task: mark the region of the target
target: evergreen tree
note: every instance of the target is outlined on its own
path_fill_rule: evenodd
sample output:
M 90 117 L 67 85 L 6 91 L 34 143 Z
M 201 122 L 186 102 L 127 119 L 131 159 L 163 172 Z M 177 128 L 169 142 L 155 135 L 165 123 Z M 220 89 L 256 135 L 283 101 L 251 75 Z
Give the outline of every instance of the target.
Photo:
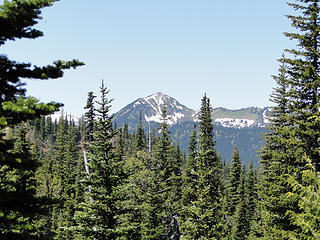
M 91 90 L 88 94 L 87 103 L 84 109 L 87 109 L 87 111 L 84 116 L 85 120 L 86 127 L 84 128 L 86 129 L 85 134 L 85 139 L 86 143 L 89 143 L 93 141 L 93 136 L 95 121 L 95 116 L 96 116 L 94 104 L 94 100 L 96 96 L 94 96 L 92 91 Z
M 190 202 L 189 206 L 185 206 L 188 210 L 188 216 L 182 224 L 183 235 L 184 239 L 197 239 L 201 238 L 208 239 L 219 239 L 223 237 L 222 228 L 223 222 L 222 205 L 221 207 L 222 199 L 222 175 L 221 162 L 215 151 L 215 143 L 213 139 L 213 125 L 211 117 L 211 110 L 210 101 L 205 95 L 202 100 L 199 121 L 200 149 L 198 160 L 196 162 L 196 168 L 195 175 L 196 173 L 195 193 L 196 199 Z
M 250 226 L 250 233 L 252 229 L 252 225 L 254 225 L 256 221 L 257 217 L 256 207 L 257 203 L 258 196 L 257 195 L 257 175 L 256 171 L 253 166 L 252 161 L 253 160 L 250 160 L 249 167 L 247 175 L 246 188 L 247 208 L 247 218 L 249 222 Z
M 299 207 L 302 211 L 299 213 L 292 211 L 287 212 L 291 217 L 292 221 L 302 229 L 302 231 L 299 235 L 294 237 L 301 239 L 320 239 L 320 182 L 319 173 L 315 171 L 314 167 L 311 163 L 309 159 L 305 159 L 307 163 L 306 168 L 302 172 L 302 184 L 297 181 L 293 176 L 288 175 L 288 180 L 289 184 L 293 187 L 293 191 L 288 193 L 288 195 L 295 195 L 299 200 Z
M 276 104 L 272 111 L 271 126 L 271 133 L 266 136 L 267 143 L 263 149 L 262 154 L 263 172 L 259 204 L 261 215 L 263 234 L 264 238 L 290 239 L 294 236 L 300 238 L 301 227 L 296 225 L 291 219 L 289 213 L 300 214 L 302 210 L 299 206 L 299 200 L 296 195 L 287 194 L 292 191 L 292 187 L 287 181 L 287 175 L 293 176 L 299 182 L 301 183 L 302 173 L 306 165 L 306 159 L 309 159 L 316 171 L 319 171 L 320 138 L 319 105 L 319 44 L 320 39 L 319 32 L 319 11 L 320 13 L 319 1 L 313 0 L 298 0 L 288 4 L 298 12 L 297 16 L 291 15 L 288 16 L 296 30 L 294 33 L 285 33 L 286 36 L 293 40 L 296 40 L 298 49 L 285 50 L 288 56 L 280 59 L 283 65 L 280 70 L 279 76 L 275 78 L 278 84 L 272 99 Z
M 98 120 L 96 125 L 96 129 L 93 135 L 93 141 L 90 145 L 90 150 L 88 155 L 89 167 L 89 171 L 88 180 L 86 181 L 87 191 L 86 201 L 81 203 L 75 215 L 76 226 L 72 228 L 72 231 L 77 232 L 79 235 L 96 239 L 116 239 L 116 217 L 118 210 L 116 205 L 117 199 L 117 188 L 119 185 L 121 180 L 118 171 L 118 165 L 117 158 L 115 155 L 112 141 L 116 133 L 112 126 L 112 119 L 109 115 L 111 100 L 107 98 L 108 91 L 103 82 L 100 89 L 101 95 L 101 99 L 98 103 L 100 107 L 97 109 L 98 115 Z
M 79 158 L 75 139 L 76 135 L 76 131 L 73 126 L 65 127 L 69 125 L 61 116 L 59 123 L 56 145 L 55 158 L 54 173 L 55 177 L 59 179 L 60 185 L 60 190 L 55 197 L 60 200 L 58 204 L 55 205 L 53 211 L 54 223 L 54 227 L 56 234 L 55 239 L 72 239 L 72 236 L 70 232 L 65 230 L 69 227 L 73 225 L 73 215 L 75 210 L 76 198 L 76 192 L 75 183 L 76 185 L 77 163 Z
M 266 143 L 261 152 L 261 162 L 263 165 L 261 182 L 259 188 L 259 210 L 261 223 L 255 228 L 259 231 L 256 235 L 267 238 L 289 239 L 291 232 L 295 231 L 296 227 L 291 222 L 290 218 L 287 214 L 288 210 L 297 209 L 297 203 L 296 199 L 288 199 L 286 194 L 290 189 L 286 181 L 286 174 L 296 174 L 298 141 L 295 135 L 296 131 L 294 130 L 293 117 L 290 111 L 289 102 L 288 90 L 287 69 L 286 64 L 283 62 L 279 71 L 279 75 L 274 77 L 278 85 L 271 96 L 271 100 L 277 104 L 272 110 L 270 114 L 270 132 L 265 136 Z
M 136 151 L 140 151 L 144 149 L 146 146 L 145 141 L 146 143 L 145 139 L 145 135 L 142 124 L 142 116 L 140 111 L 139 116 L 139 122 L 138 127 L 136 132 L 135 141 L 135 145 Z
M 180 236 L 178 224 L 179 196 L 179 191 L 176 190 L 177 184 L 181 178 L 181 164 L 174 157 L 174 150 L 169 133 L 167 121 L 167 110 L 165 106 L 162 106 L 162 122 L 159 128 L 159 135 L 156 140 L 153 151 L 153 157 L 151 163 L 150 179 L 145 206 L 142 212 L 144 216 L 141 229 L 142 235 L 142 239 L 165 239 L 169 238 L 176 239 Z
M 188 149 L 188 160 L 189 158 L 192 162 L 192 160 L 194 161 L 196 159 L 198 151 L 197 150 L 197 128 L 196 124 L 194 124 L 192 133 L 191 133 Z
M 188 149 L 188 157 L 186 162 L 183 168 L 183 173 L 182 178 L 183 182 L 182 189 L 182 207 L 181 212 L 182 218 L 182 222 L 184 222 L 188 219 L 190 212 L 189 204 L 196 200 L 197 196 L 196 187 L 198 186 L 196 185 L 197 179 L 197 175 L 195 174 L 197 170 L 197 153 L 198 155 L 197 146 L 197 133 L 196 124 L 194 124 L 194 127 L 190 137 Z M 184 226 L 182 223 L 182 227 Z
M 239 185 L 237 191 L 239 195 L 239 197 L 236 204 L 236 208 L 235 213 L 233 218 L 232 235 L 232 239 L 236 240 L 240 240 L 247 239 L 250 229 L 249 221 L 247 212 L 248 210 L 247 200 L 245 192 L 245 167 L 242 168 L 244 169 L 240 169 L 240 178 Z
M 42 115 L 47 115 L 52 113 L 57 110 L 62 105 L 53 102 L 48 104 L 40 103 L 35 98 L 29 97 L 25 97 L 26 90 L 21 78 L 36 79 L 41 79 L 58 78 L 63 76 L 63 70 L 83 64 L 76 60 L 66 62 L 64 61 L 57 61 L 50 65 L 43 67 L 33 66 L 29 63 L 18 63 L 7 58 L 6 55 L 0 55 L 0 154 L 0 236 L 4 239 L 36 239 L 35 230 L 32 220 L 39 212 L 40 198 L 36 197 L 34 177 L 33 177 L 38 165 L 32 158 L 26 144 L 21 145 L 22 148 L 18 151 L 14 150 L 15 139 L 8 139 L 6 135 L 8 129 L 18 124 L 28 120 L 38 118 Z M 2 30 L 0 34 L 0 45 L 5 44 L 9 40 L 14 40 L 22 38 L 34 39 L 42 36 L 44 33 L 32 27 L 40 20 L 41 9 L 52 5 L 54 0 L 30 0 L 22 1 L 18 0 L 16 1 L 4 1 L 0 8 L 0 25 Z
M 227 201 L 228 207 L 228 213 L 230 217 L 234 215 L 237 204 L 239 202 L 240 196 L 241 195 L 238 190 L 241 182 L 240 183 L 241 169 L 241 161 L 239 153 L 237 148 L 235 146 L 234 148 L 233 154 L 232 156 L 230 173 L 229 177 L 227 194 L 228 202 Z

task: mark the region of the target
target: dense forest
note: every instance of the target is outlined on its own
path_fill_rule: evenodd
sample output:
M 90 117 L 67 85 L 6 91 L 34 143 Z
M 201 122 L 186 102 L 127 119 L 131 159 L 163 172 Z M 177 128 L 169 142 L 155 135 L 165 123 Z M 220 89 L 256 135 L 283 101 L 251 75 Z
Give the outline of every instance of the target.
M 236 239 L 320 239 L 320 107 L 320 67 L 319 63 L 320 23 L 320 5 L 318 0 L 296 0 L 289 3 L 297 15 L 288 15 L 296 31 L 284 35 L 298 43 L 296 49 L 286 49 L 280 60 L 279 74 L 273 77 L 277 84 L 271 96 L 274 106 L 271 111 L 269 131 L 265 137 L 265 143 L 260 153 L 260 165 L 257 169 L 253 164 L 242 164 L 237 146 L 233 148 L 231 163 L 227 164 L 217 155 L 210 100 L 205 94 L 202 99 L 198 123 L 190 134 L 187 153 L 183 152 L 173 141 L 169 129 L 166 105 L 162 105 L 162 122 L 158 128 L 146 132 L 141 123 L 141 117 L 136 130 L 132 132 L 126 126 L 118 127 L 109 113 L 112 101 L 109 97 L 109 90 L 103 81 L 98 92 L 89 91 L 84 116 L 76 123 L 67 113 L 54 120 L 49 116 L 63 106 L 58 102 L 42 103 L 35 98 L 26 96 L 25 79 L 38 79 L 42 80 L 60 78 L 67 69 L 80 67 L 85 64 L 78 60 L 64 61 L 60 60 L 44 67 L 34 66 L 29 63 L 20 63 L 9 59 L 5 54 L 0 56 L 0 239 L 80 239 Z M 33 39 L 44 35 L 34 27 L 41 18 L 41 9 L 52 5 L 55 0 L 5 0 L 0 9 L 0 46 L 8 41 L 24 38 Z

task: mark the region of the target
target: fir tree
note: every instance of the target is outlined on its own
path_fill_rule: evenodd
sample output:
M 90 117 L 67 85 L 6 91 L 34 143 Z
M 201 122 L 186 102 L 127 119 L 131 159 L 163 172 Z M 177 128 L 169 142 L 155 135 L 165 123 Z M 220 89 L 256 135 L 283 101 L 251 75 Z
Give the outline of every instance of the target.
M 60 186 L 60 190 L 56 198 L 60 200 L 60 202 L 54 206 L 53 214 L 55 218 L 54 221 L 54 226 L 56 234 L 56 239 L 72 239 L 72 236 L 70 232 L 65 230 L 69 227 L 73 225 L 73 215 L 75 210 L 76 198 L 76 188 L 75 188 L 77 168 L 77 163 L 79 158 L 77 150 L 76 139 L 75 141 L 76 134 L 74 126 L 65 127 L 70 124 L 61 118 L 60 118 L 58 131 L 56 145 L 55 157 L 54 174 L 56 178 L 58 178 L 61 183 Z
M 162 106 L 162 122 L 159 128 L 159 135 L 155 143 L 153 151 L 153 156 L 151 164 L 150 181 L 148 189 L 145 208 L 141 212 L 146 216 L 143 220 L 141 229 L 142 233 L 142 239 L 166 239 L 171 237 L 175 240 L 179 233 L 177 229 L 177 224 L 179 205 L 179 192 L 176 191 L 176 186 L 181 177 L 181 165 L 174 157 L 174 150 L 168 128 L 167 119 L 167 110 L 165 106 Z
M 252 226 L 255 222 L 257 218 L 256 206 L 258 197 L 257 192 L 257 175 L 256 171 L 253 166 L 252 161 L 253 160 L 250 160 L 249 167 L 247 175 L 246 188 L 247 208 L 247 218 L 249 222 L 250 227 L 250 231 L 252 230 Z
M 87 109 L 87 112 L 86 112 L 84 117 L 86 126 L 85 129 L 86 129 L 85 134 L 85 142 L 88 143 L 92 142 L 93 138 L 94 127 L 95 123 L 95 118 L 96 114 L 95 111 L 94 100 L 96 96 L 94 96 L 92 91 L 91 90 L 88 94 L 87 103 L 84 109 Z
M 184 206 L 181 210 L 182 220 L 183 222 L 187 221 L 188 218 L 190 213 L 189 210 L 190 210 L 189 205 L 191 202 L 196 200 L 197 196 L 196 187 L 198 186 L 196 185 L 197 179 L 197 175 L 195 174 L 197 170 L 197 153 L 198 155 L 197 146 L 197 133 L 196 124 L 194 124 L 194 127 L 190 137 L 188 149 L 188 157 L 186 162 L 183 168 L 183 173 L 182 178 L 183 182 L 182 189 L 182 206 Z
M 145 141 L 146 143 L 145 139 L 145 135 L 142 124 L 142 116 L 140 111 L 139 116 L 139 122 L 138 127 L 136 132 L 135 141 L 135 145 L 136 151 L 140 151 L 144 149 L 146 146 Z
M 234 215 L 237 204 L 238 203 L 240 198 L 240 194 L 238 190 L 241 182 L 240 183 L 241 169 L 241 161 L 239 153 L 237 148 L 235 146 L 234 149 L 231 162 L 230 174 L 229 177 L 227 194 L 228 200 L 227 205 L 228 203 L 228 213 L 230 217 Z
M 302 173 L 306 165 L 306 159 L 309 159 L 317 172 L 319 169 L 320 140 L 319 103 L 319 43 L 320 39 L 319 32 L 319 2 L 315 0 L 300 0 L 288 4 L 298 12 L 297 16 L 291 15 L 287 17 L 291 20 L 293 26 L 297 31 L 293 33 L 284 33 L 289 38 L 297 41 L 297 49 L 285 50 L 287 55 L 282 57 L 280 61 L 283 65 L 280 70 L 279 76 L 275 78 L 278 84 L 272 99 L 277 105 L 273 108 L 271 122 L 271 133 L 267 135 L 267 143 L 263 149 L 262 154 L 263 172 L 259 203 L 261 215 L 263 234 L 265 238 L 291 239 L 293 235 L 300 236 L 301 228 L 292 222 L 288 213 L 300 214 L 302 210 L 299 207 L 299 201 L 296 195 L 286 194 L 292 191 L 292 187 L 287 181 L 287 175 L 294 176 L 298 182 L 300 182 Z
M 250 229 L 249 221 L 247 212 L 248 210 L 247 200 L 245 192 L 245 167 L 242 168 L 244 169 L 240 169 L 240 174 L 239 185 L 237 191 L 239 195 L 239 197 L 236 204 L 236 208 L 235 213 L 233 217 L 232 235 L 232 239 L 236 240 L 240 240 L 247 239 Z
M 185 239 L 193 239 L 206 238 L 211 239 L 223 237 L 222 228 L 223 222 L 221 205 L 222 201 L 222 175 L 221 162 L 216 153 L 215 147 L 215 143 L 213 139 L 213 125 L 211 117 L 211 110 L 210 101 L 205 95 L 202 100 L 202 101 L 199 119 L 199 124 L 200 146 L 199 157 L 196 163 L 196 168 L 195 175 L 196 173 L 195 193 L 196 199 L 190 202 L 189 206 L 185 206 L 188 210 L 187 218 L 185 220 L 181 225 L 183 232 L 182 234 Z
M 40 103 L 35 98 L 29 97 L 25 97 L 26 90 L 21 78 L 28 79 L 41 79 L 58 78 L 63 76 L 63 70 L 82 65 L 78 60 L 69 61 L 57 61 L 50 65 L 43 67 L 33 66 L 29 63 L 19 63 L 8 59 L 5 55 L 0 55 L 0 62 L 0 139 L 0 197 L 0 234 L 2 239 L 36 239 L 34 235 L 36 231 L 32 224 L 32 220 L 39 212 L 40 199 L 35 194 L 35 183 L 32 176 L 35 172 L 38 166 L 30 156 L 29 148 L 25 145 L 17 152 L 14 151 L 15 140 L 6 138 L 6 132 L 15 125 L 28 120 L 38 118 L 42 115 L 47 115 L 52 113 L 57 110 L 62 105 L 53 102 L 48 104 Z M 5 44 L 9 40 L 14 40 L 23 38 L 34 39 L 43 36 L 43 32 L 33 28 L 40 18 L 41 9 L 52 5 L 54 1 L 50 0 L 30 0 L 22 1 L 4 1 L 0 8 L 0 25 L 2 30 L 0 34 L 0 45 Z M 28 176 L 23 174 L 28 171 Z
M 297 236 L 293 234 L 293 237 L 301 239 L 320 239 L 320 182 L 319 173 L 315 171 L 314 167 L 311 163 L 309 159 L 305 159 L 307 163 L 305 168 L 302 172 L 302 179 L 301 183 L 296 180 L 293 176 L 288 175 L 288 180 L 289 184 L 293 187 L 293 191 L 288 193 L 289 196 L 294 195 L 299 199 L 299 207 L 302 211 L 300 212 L 289 211 L 288 213 L 291 217 L 292 221 L 302 229 L 302 232 Z
M 111 100 L 107 98 L 108 91 L 103 82 L 100 89 L 101 95 L 101 99 L 98 103 L 99 107 L 97 110 L 98 114 L 98 118 L 95 131 L 93 135 L 93 139 L 88 156 L 89 166 L 89 171 L 88 180 L 86 181 L 87 191 L 87 200 L 80 204 L 79 208 L 75 214 L 76 226 L 71 229 L 73 231 L 77 233 L 81 236 L 97 239 L 114 239 L 116 236 L 116 216 L 118 211 L 116 206 L 117 198 L 116 190 L 119 185 L 121 179 L 117 172 L 118 166 L 117 158 L 114 152 L 112 141 L 116 133 L 112 126 L 112 119 L 109 115 Z

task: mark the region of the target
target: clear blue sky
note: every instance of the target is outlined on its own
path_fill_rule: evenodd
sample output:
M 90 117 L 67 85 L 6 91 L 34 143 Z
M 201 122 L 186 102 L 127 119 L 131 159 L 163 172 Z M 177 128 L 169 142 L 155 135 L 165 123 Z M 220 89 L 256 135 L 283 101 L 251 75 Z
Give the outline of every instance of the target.
M 28 94 L 36 97 L 45 102 L 54 100 L 65 104 L 64 111 L 82 115 L 88 91 L 97 92 L 103 78 L 111 91 L 109 96 L 114 99 L 112 111 L 117 111 L 139 97 L 144 97 L 159 91 L 174 97 L 183 104 L 194 109 L 200 109 L 200 100 L 205 92 L 210 97 L 213 107 L 219 106 L 234 109 L 252 106 L 264 107 L 270 105 L 269 96 L 275 84 L 270 75 L 277 74 L 278 64 L 277 59 L 281 56 L 283 49 L 294 45 L 283 36 L 283 32 L 293 30 L 285 15 L 292 12 L 284 0 L 231 0 L 227 1 L 209 0 L 96 0 L 92 1 L 76 0 L 61 0 L 43 11 L 43 19 L 37 26 L 46 36 L 33 40 L 20 40 L 9 42 L 2 47 L 2 54 L 7 54 L 11 59 L 28 62 L 39 65 L 46 65 L 58 59 L 67 60 L 75 58 L 84 61 L 86 65 L 76 70 L 68 70 L 62 79 L 44 81 L 36 80 L 27 81 Z

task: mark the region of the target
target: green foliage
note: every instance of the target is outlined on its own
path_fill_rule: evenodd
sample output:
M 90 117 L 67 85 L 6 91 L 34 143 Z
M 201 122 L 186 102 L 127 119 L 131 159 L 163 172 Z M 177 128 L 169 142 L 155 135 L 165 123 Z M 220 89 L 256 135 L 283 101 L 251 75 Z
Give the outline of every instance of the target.
M 92 142 L 93 140 L 93 136 L 95 121 L 95 116 L 96 116 L 94 104 L 94 100 L 96 96 L 94 96 L 92 91 L 91 90 L 88 94 L 87 103 L 84 109 L 87 109 L 87 112 L 86 112 L 84 117 L 86 125 L 85 128 L 86 129 L 85 134 L 85 141 L 88 142 Z
M 143 150 L 146 146 L 145 135 L 144 130 L 142 124 L 142 116 L 140 111 L 139 116 L 139 124 L 136 132 L 135 143 L 136 150 L 139 151 Z
M 245 192 L 245 184 L 246 186 L 245 179 L 245 168 L 241 169 L 240 168 L 240 172 L 239 185 L 237 191 L 239 196 L 236 205 L 236 209 L 233 218 L 232 235 L 232 239 L 239 240 L 246 239 L 249 233 L 250 229 L 250 225 L 248 217 L 248 203 Z
M 298 235 L 292 232 L 292 239 L 319 239 L 320 237 L 320 185 L 320 181 L 319 174 L 311 164 L 310 160 L 306 159 L 307 164 L 305 169 L 301 172 L 301 184 L 294 176 L 288 175 L 288 183 L 292 186 L 292 192 L 288 192 L 288 197 L 291 198 L 293 194 L 299 201 L 299 207 L 301 210 L 301 212 L 289 211 L 287 213 L 291 218 L 294 223 L 302 229 L 302 233 Z
M 93 142 L 89 145 L 90 149 L 88 153 L 89 166 L 89 173 L 85 182 L 87 193 L 84 201 L 79 206 L 74 218 L 76 222 L 76 224 L 71 230 L 81 236 L 99 239 L 114 239 L 116 235 L 116 216 L 118 212 L 116 203 L 118 198 L 118 186 L 122 183 L 121 175 L 118 171 L 121 167 L 122 162 L 119 160 L 114 152 L 114 148 L 112 144 L 112 140 L 116 133 L 112 126 L 112 119 L 109 114 L 111 100 L 107 98 L 108 91 L 103 82 L 100 89 L 101 97 L 97 111 L 98 119 L 96 125 L 96 129 L 93 134 Z
M 143 221 L 142 229 L 142 239 L 152 239 L 156 238 L 161 239 L 166 239 L 166 236 L 175 239 L 180 236 L 179 229 L 177 229 L 177 223 L 178 213 L 180 206 L 180 194 L 181 190 L 179 189 L 181 185 L 181 163 L 176 156 L 168 130 L 166 106 L 162 106 L 162 122 L 159 129 L 159 135 L 156 139 L 153 150 L 153 155 L 151 162 L 151 176 L 149 188 L 147 193 L 146 206 L 144 210 L 148 209 L 153 210 L 148 213 Z
M 278 85 L 272 96 L 272 100 L 276 105 L 272 110 L 270 132 L 266 137 L 267 142 L 262 152 L 263 172 L 259 197 L 260 227 L 262 231 L 257 234 L 263 239 L 292 239 L 292 235 L 302 240 L 304 229 L 293 221 L 291 216 L 300 216 L 306 210 L 300 207 L 299 194 L 290 194 L 295 188 L 287 180 L 288 176 L 293 176 L 298 183 L 302 184 L 304 170 L 308 159 L 318 172 L 319 171 L 320 143 L 319 100 L 319 88 L 320 84 L 319 69 L 319 17 L 320 9 L 318 1 L 310 0 L 298 0 L 288 4 L 296 10 L 297 15 L 288 15 L 295 30 L 293 33 L 284 33 L 289 39 L 297 41 L 297 49 L 285 49 L 286 55 L 279 60 L 282 64 L 278 76 L 274 77 Z
M 210 101 L 205 95 L 202 100 L 201 111 L 199 119 L 200 150 L 198 156 L 194 159 L 190 155 L 187 162 L 184 175 L 183 198 L 184 210 L 182 211 L 183 215 L 183 221 L 181 224 L 181 228 L 183 239 L 219 239 L 223 236 L 222 229 L 223 222 L 222 205 L 222 175 L 221 162 L 216 153 L 215 148 L 215 144 L 213 140 L 213 127 L 210 108 Z M 195 147 L 194 145 L 195 131 L 192 136 L 190 149 L 192 153 Z
M 239 191 L 240 183 L 241 183 L 240 178 L 242 170 L 241 169 L 241 162 L 240 158 L 239 153 L 236 147 L 234 147 L 234 150 L 231 162 L 231 166 L 229 175 L 228 184 L 227 195 L 228 203 L 227 201 L 228 208 L 228 212 L 229 216 L 233 216 L 235 212 L 236 207 L 240 199 L 241 195 Z
M 33 66 L 29 63 L 18 63 L 9 59 L 4 55 L 0 55 L 0 62 L 0 159 L 0 202 L 0 214 L 1 218 L 0 223 L 0 234 L 2 239 L 34 239 L 39 235 L 33 221 L 38 214 L 42 213 L 42 210 L 38 208 L 42 198 L 36 196 L 34 175 L 38 166 L 37 162 L 31 156 L 27 141 L 25 139 L 25 133 L 18 134 L 19 137 L 8 138 L 8 132 L 16 126 L 26 121 L 38 118 L 42 115 L 47 115 L 57 111 L 61 104 L 52 102 L 47 104 L 41 103 L 36 99 L 31 97 L 25 97 L 26 90 L 21 79 L 41 79 L 58 78 L 63 76 L 63 70 L 73 68 L 84 64 L 77 60 L 67 61 L 57 61 L 50 65 L 43 67 Z M 14 1 L 4 1 L 0 8 L 0 25 L 1 29 L 0 38 L 0 46 L 10 40 L 14 40 L 24 38 L 34 39 L 43 35 L 41 31 L 32 28 L 39 21 L 42 8 L 52 5 L 54 1 L 44 0 L 16 0 Z M 47 204 L 44 200 L 41 205 L 45 206 Z

